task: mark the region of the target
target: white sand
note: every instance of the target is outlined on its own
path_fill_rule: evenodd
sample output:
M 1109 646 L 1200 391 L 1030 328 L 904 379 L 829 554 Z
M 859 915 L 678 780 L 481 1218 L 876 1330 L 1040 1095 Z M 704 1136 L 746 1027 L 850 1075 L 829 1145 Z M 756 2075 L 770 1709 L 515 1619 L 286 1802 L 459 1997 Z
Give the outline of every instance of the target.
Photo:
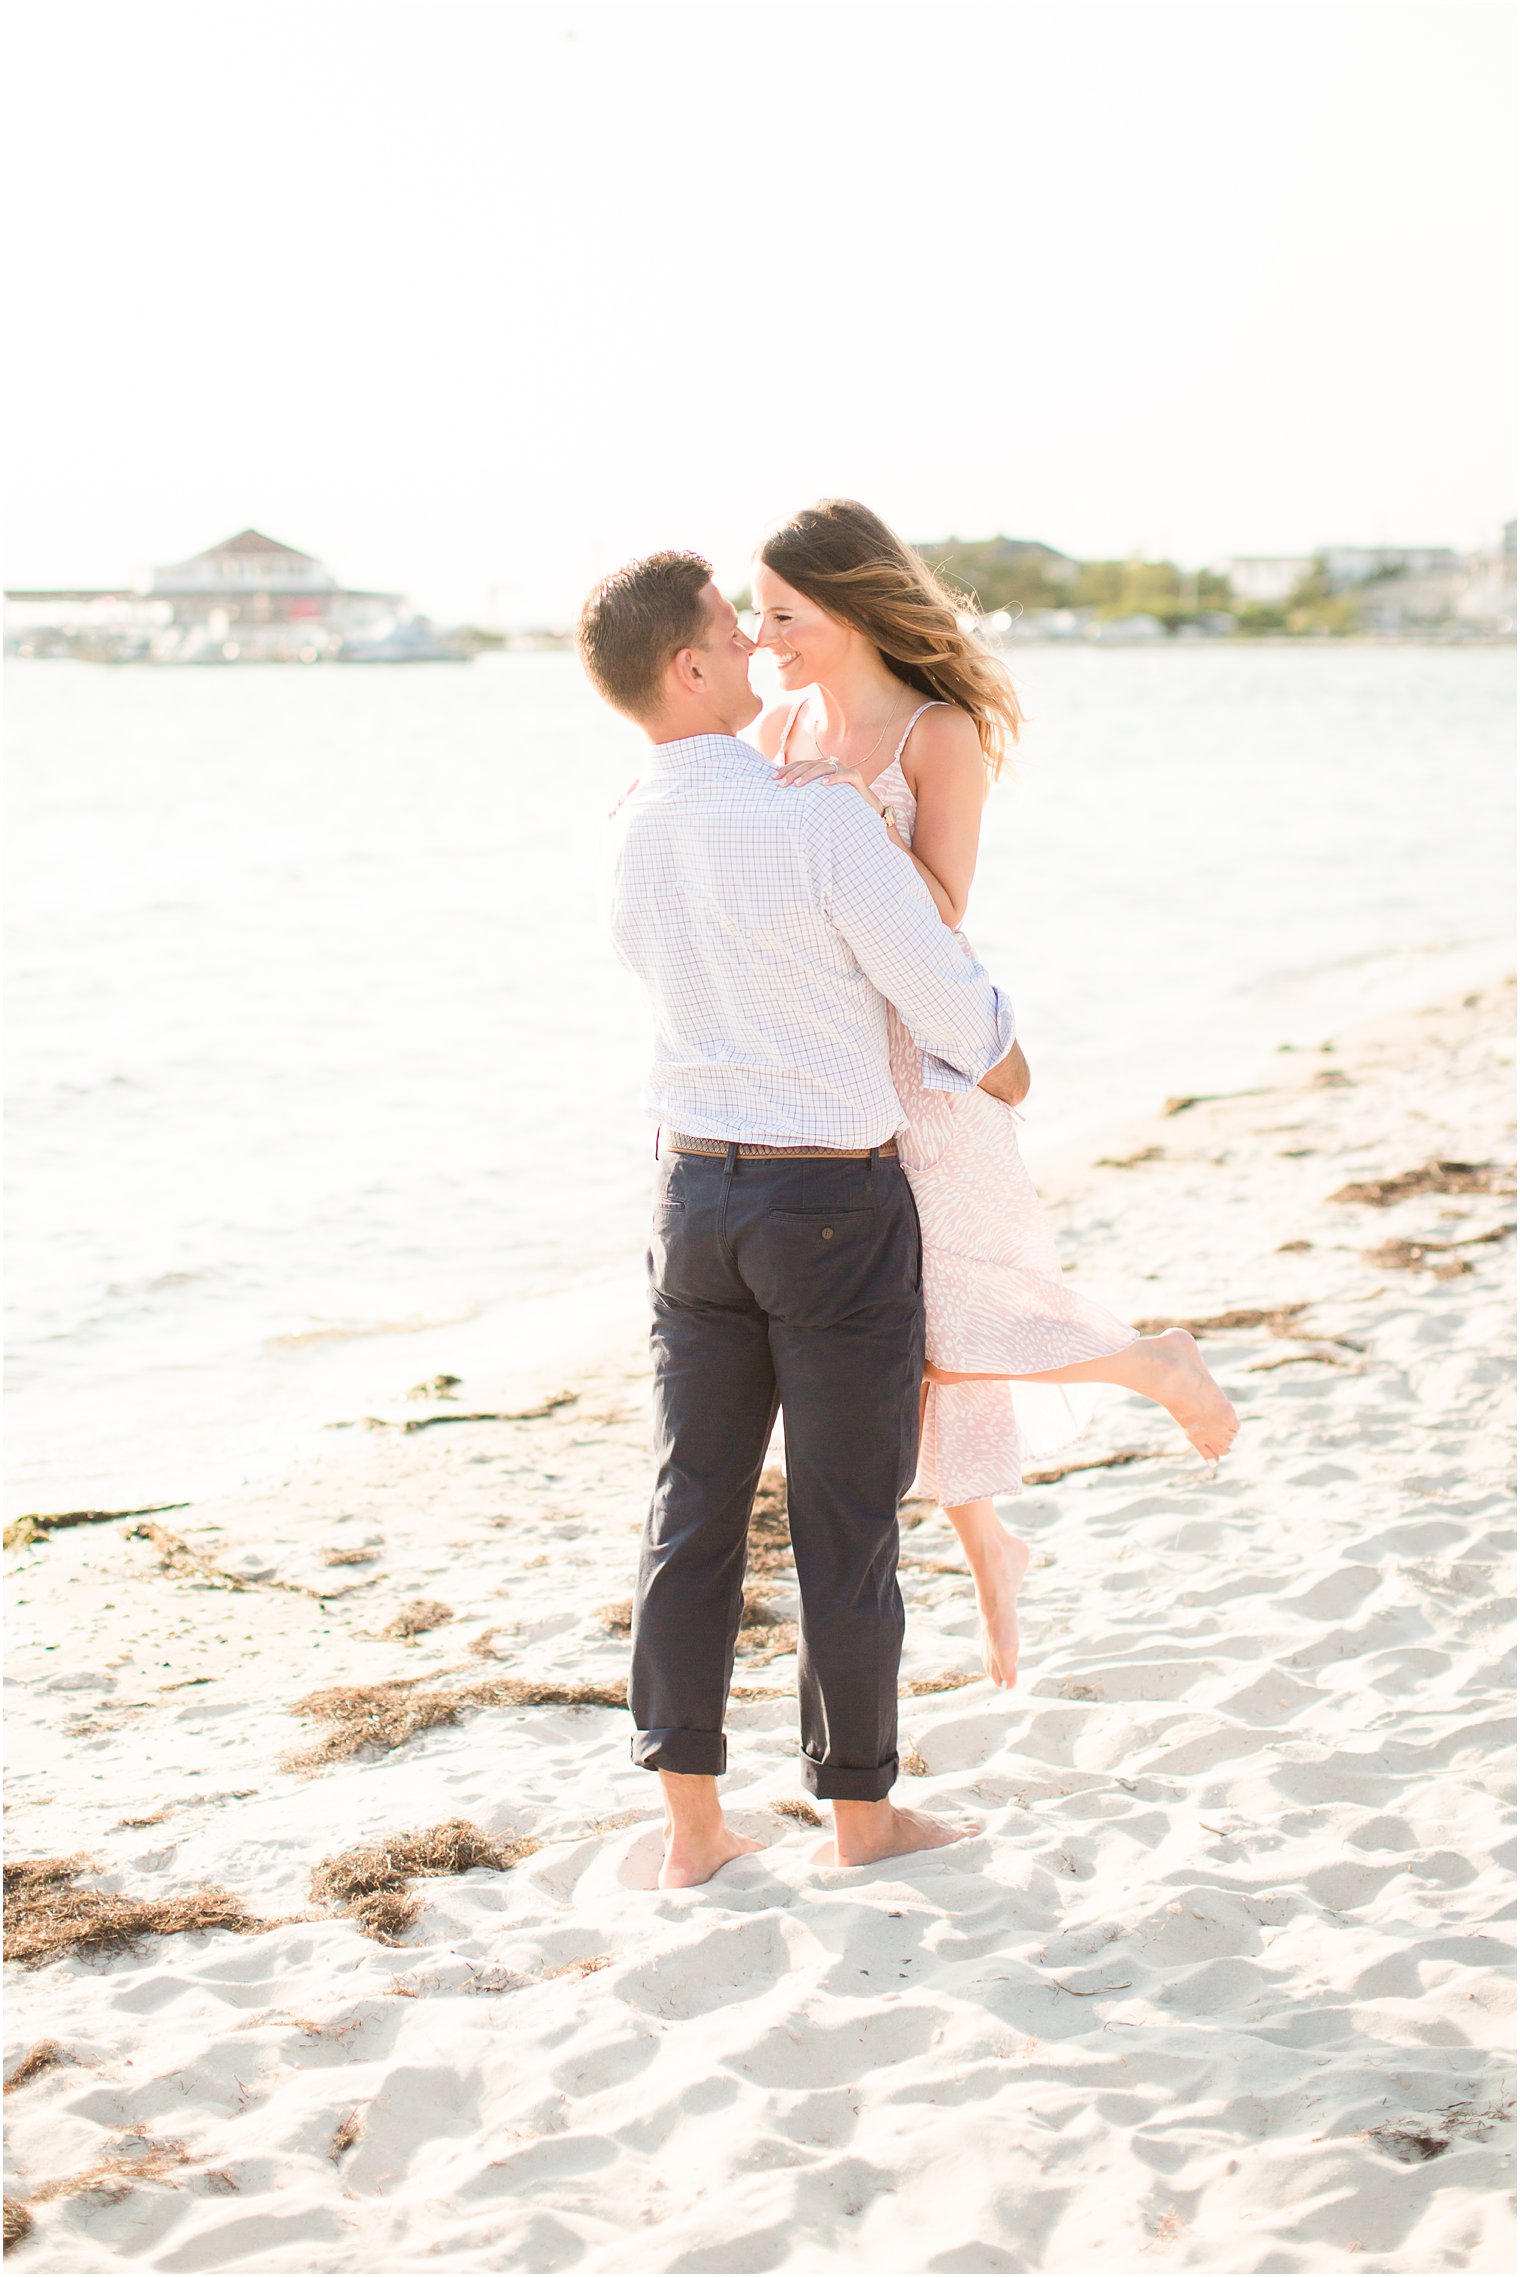
M 21 2268 L 314 2271 L 1420 2271 L 1507 2269 L 1503 1632 L 1510 1242 L 1472 1242 L 1454 1278 L 1366 1262 L 1390 1238 L 1460 1242 L 1514 1222 L 1502 1194 L 1426 1195 L 1383 1210 L 1326 1199 L 1348 1179 L 1401 1172 L 1432 1156 L 1510 1161 L 1508 991 L 1499 989 L 1275 1061 L 1267 1090 L 1132 1127 L 1099 1152 L 1163 1154 L 1127 1169 L 1071 1165 L 1044 1183 L 1074 1272 L 1131 1317 L 1304 1303 L 1299 1340 L 1252 1328 L 1208 1340 L 1245 1419 L 1238 1451 L 1211 1484 L 1164 1417 L 1112 1393 L 1080 1454 L 1140 1447 L 1157 1457 L 1030 1491 L 1009 1513 L 1034 1546 L 1021 1688 L 1010 1699 L 978 1684 L 904 1699 L 904 1737 L 928 1766 L 899 1795 L 982 1817 L 983 1835 L 938 1857 L 846 1873 L 809 1863 L 819 1837 L 769 1807 L 799 1793 L 787 1657 L 739 1671 L 777 1696 L 734 1709 L 730 1808 L 771 1847 L 689 1894 L 652 1891 L 654 1782 L 628 1764 L 626 1716 L 606 1709 L 498 1708 L 306 1778 L 277 1763 L 316 1731 L 287 1712 L 309 1687 L 436 1671 L 615 1681 L 626 1654 L 596 1610 L 627 1595 L 646 1484 L 644 1367 L 630 1348 L 544 1420 L 337 1433 L 320 1472 L 162 1520 L 229 1567 L 335 1593 L 199 1587 L 115 1524 L 66 1532 L 13 1558 L 11 1856 L 88 1852 L 101 1887 L 151 1898 L 217 1881 L 261 1913 L 315 1915 L 264 1934 L 155 1937 L 130 1956 L 12 1971 L 6 2066 L 45 2035 L 78 2058 L 10 2095 L 15 2196 L 84 2175 L 136 2131 L 182 2147 L 163 2179 L 39 2199 Z M 334 1850 L 457 1815 L 543 1846 L 516 1870 L 417 1883 L 426 1911 L 404 1946 L 386 1949 L 311 1904 L 308 1876 Z M 940 1519 L 905 1534 L 906 1680 L 978 1666 L 971 1591 Z M 414 1597 L 443 1599 L 457 1618 L 409 1646 L 367 1636 Z M 521 1405 L 522 1387 L 470 1381 L 463 1407 Z M 326 1569 L 325 1549 L 371 1541 L 375 1565 Z M 489 1625 L 502 1659 L 471 1660 L 466 1644 Z M 351 2113 L 362 2131 L 341 2159 L 330 2148 Z

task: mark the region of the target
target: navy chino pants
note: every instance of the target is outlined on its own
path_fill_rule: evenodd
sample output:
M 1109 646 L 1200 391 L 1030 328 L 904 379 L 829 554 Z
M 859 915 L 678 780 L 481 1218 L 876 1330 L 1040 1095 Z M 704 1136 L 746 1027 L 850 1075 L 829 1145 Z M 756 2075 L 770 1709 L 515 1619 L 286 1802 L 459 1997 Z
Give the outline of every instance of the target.
M 670 1153 L 662 1159 L 650 1251 L 657 1477 L 642 1547 L 634 1610 L 630 1705 L 636 1722 L 633 1759 L 651 1770 L 716 1775 L 726 1768 L 724 1714 L 740 1621 L 749 1515 L 778 1406 L 784 1411 L 789 1517 L 801 1598 L 798 1663 L 803 1781 L 821 1799 L 881 1800 L 897 1778 L 897 1683 L 904 1615 L 897 1582 L 898 1506 L 916 1466 L 924 1344 L 919 1230 L 910 1188 L 894 1157 L 744 1159 L 731 1147 L 723 1157 Z

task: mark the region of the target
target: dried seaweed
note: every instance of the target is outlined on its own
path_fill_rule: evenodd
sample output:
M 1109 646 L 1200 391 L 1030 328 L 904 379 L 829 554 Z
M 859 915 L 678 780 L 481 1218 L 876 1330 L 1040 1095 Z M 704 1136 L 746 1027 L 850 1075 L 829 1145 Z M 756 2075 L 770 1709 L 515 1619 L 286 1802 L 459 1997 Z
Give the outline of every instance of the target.
M 627 1705 L 626 1683 L 553 1682 L 503 1678 L 486 1681 L 466 1687 L 464 1696 L 474 1707 L 515 1706 L 590 1706 L 624 1709 Z
M 1267 1095 L 1263 1089 L 1256 1088 L 1216 1094 L 1177 1095 L 1167 1098 L 1161 1110 L 1163 1117 L 1173 1117 L 1198 1105 L 1239 1098 L 1261 1097 Z
M 1513 2117 L 1513 2100 L 1505 2099 L 1483 2107 L 1464 2100 L 1447 2105 L 1438 2116 L 1424 2122 L 1412 2117 L 1387 2121 L 1363 2131 L 1363 2139 L 1377 2143 L 1403 2165 L 1424 2162 L 1445 2154 L 1459 2139 L 1482 2140 L 1497 2127 Z
M 795 1651 L 798 1644 L 797 1625 L 768 1614 L 763 1622 L 741 1627 L 736 1638 L 736 1649 L 752 1665 L 761 1665 Z
M 105 2155 L 81 2172 L 46 2183 L 31 2192 L 27 2205 L 36 2205 L 98 2189 L 116 2201 L 144 2182 L 170 2182 L 192 2156 L 183 2141 L 153 2137 L 137 2127 L 108 2143 Z
M 1122 1467 L 1138 1461 L 1161 1458 L 1167 1450 L 1125 1450 L 1102 1456 L 1082 1458 L 1024 1474 L 1024 1484 L 1041 1485 L 1055 1483 L 1075 1473 L 1086 1471 Z M 947 1568 L 943 1570 L 959 1570 L 959 1568 Z
M 771 1803 L 769 1807 L 773 1813 L 811 1827 L 823 1826 L 823 1819 L 812 1803 L 802 1798 L 784 1798 Z
M 3 2233 L 4 2249 L 8 2251 L 31 2235 L 35 2226 L 31 2215 L 24 2203 L 6 2194 L 3 2200 Z
M 1386 1178 L 1352 1182 L 1328 1197 L 1334 1203 L 1359 1203 L 1375 1207 L 1387 1207 L 1421 1194 L 1514 1193 L 1514 1169 L 1501 1164 L 1446 1161 L 1433 1158 L 1414 1169 Z
M 379 1637 L 390 1640 L 407 1641 L 454 1620 L 454 1609 L 438 1600 L 416 1599 L 404 1604 L 385 1627 L 376 1632 Z
M 470 1710 L 507 1706 L 571 1706 L 626 1707 L 625 1684 L 555 1683 L 512 1678 L 483 1679 L 449 1691 L 421 1689 L 406 1679 L 366 1686 L 336 1686 L 316 1691 L 293 1703 L 290 1713 L 313 1718 L 327 1726 L 326 1735 L 314 1746 L 283 1757 L 282 1768 L 311 1771 L 359 1756 L 367 1747 L 389 1753 L 423 1730 L 456 1724 Z
M 1511 1225 L 1505 1225 L 1451 1241 L 1392 1238 L 1363 1253 L 1364 1261 L 1382 1270 L 1432 1270 L 1438 1278 L 1453 1278 L 1472 1271 L 1471 1263 L 1455 1257 L 1454 1252 L 1466 1248 L 1491 1245 L 1510 1237 L 1516 1229 Z
M 327 1726 L 326 1737 L 314 1747 L 284 1757 L 284 1768 L 302 1770 L 351 1759 L 369 1747 L 385 1753 L 398 1747 L 421 1731 L 457 1722 L 468 1703 L 459 1692 L 418 1691 L 406 1679 L 368 1686 L 336 1686 L 310 1693 L 293 1704 L 291 1713 L 312 1717 Z
M 35 2043 L 25 2052 L 4 2082 L 4 2093 L 9 2095 L 57 2068 L 77 2065 L 80 2060 L 55 2039 L 44 2039 Z
M 793 1563 L 787 1509 L 786 1481 L 783 1472 L 773 1469 L 763 1472 L 759 1480 L 749 1522 L 748 1545 L 748 1569 L 755 1575 L 777 1574 L 791 1570 Z
M 364 2130 L 357 2108 L 348 2114 L 336 2129 L 329 2145 L 328 2156 L 336 2165 L 361 2138 Z
M 499 1843 L 470 1821 L 454 1818 L 433 1827 L 401 1833 L 375 1845 L 361 1846 L 324 1860 L 312 1873 L 311 1896 L 357 1922 L 366 1935 L 384 1944 L 398 1944 L 420 1914 L 422 1902 L 408 1887 L 413 1879 L 461 1874 L 478 1867 L 503 1871 L 539 1847 L 530 1838 Z
M 191 1506 L 184 1501 L 163 1505 L 144 1506 L 126 1510 L 85 1510 L 55 1513 L 29 1513 L 20 1515 L 4 1528 L 3 1546 L 8 1549 L 24 1547 L 55 1532 L 74 1527 L 156 1515 Z
M 621 1636 L 630 1635 L 633 1609 L 631 1600 L 611 1602 L 599 1608 L 595 1616 L 608 1633 Z
M 399 1427 L 404 1433 L 411 1434 L 442 1424 L 521 1423 L 545 1418 L 578 1401 L 579 1395 L 573 1392 L 562 1392 L 529 1409 L 514 1411 L 448 1412 L 404 1420 Z
M 128 1528 L 126 1539 L 145 1539 L 159 1550 L 162 1570 L 178 1578 L 204 1586 L 239 1591 L 264 1589 L 322 1600 L 326 1593 L 276 1576 L 245 1577 L 218 1565 L 212 1558 L 169 1530 L 151 1522 Z
M 1313 1364 L 1325 1365 L 1335 1367 L 1346 1367 L 1352 1364 L 1337 1354 L 1322 1352 L 1307 1352 L 1283 1356 L 1249 1365 L 1245 1372 L 1273 1372 L 1282 1368 Z
M 915 1679 L 901 1688 L 901 1697 L 918 1697 L 942 1693 L 965 1687 L 980 1680 L 975 1674 L 959 1671 L 945 1670 L 934 1676 Z
M 1290 1336 L 1300 1333 L 1294 1325 L 1309 1308 L 1308 1300 L 1271 1307 L 1234 1308 L 1215 1315 L 1198 1317 L 1164 1316 L 1134 1322 L 1137 1332 L 1142 1335 L 1158 1334 L 1170 1329 L 1182 1328 L 1197 1336 L 1266 1327 L 1274 1336 Z
M 146 1937 L 221 1928 L 240 1935 L 258 1934 L 279 1924 L 250 1914 L 240 1900 L 214 1885 L 162 1899 L 142 1899 L 75 1886 L 78 1875 L 93 1866 L 87 1857 L 16 1860 L 5 1865 L 5 1957 L 28 1967 L 40 1966 L 71 1953 L 122 1953 Z

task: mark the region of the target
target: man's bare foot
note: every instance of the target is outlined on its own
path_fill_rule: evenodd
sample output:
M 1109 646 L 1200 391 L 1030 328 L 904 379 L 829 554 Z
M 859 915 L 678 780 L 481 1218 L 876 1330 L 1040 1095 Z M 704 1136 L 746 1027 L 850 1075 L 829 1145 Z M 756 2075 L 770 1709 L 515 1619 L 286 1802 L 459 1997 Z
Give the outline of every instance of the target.
M 997 1688 L 1013 1689 L 1017 1680 L 1020 1639 L 1017 1598 L 1030 1562 L 1030 1548 L 1021 1539 L 1006 1532 L 999 1523 L 989 1559 L 979 1557 L 973 1568 L 983 1632 L 983 1658 L 987 1675 Z
M 1174 1328 L 1143 1340 L 1148 1367 L 1154 1370 L 1155 1380 L 1143 1388 L 1170 1412 L 1206 1462 L 1217 1463 L 1229 1449 L 1239 1429 L 1239 1419 L 1229 1399 L 1207 1367 L 1192 1335 L 1186 1329 Z
M 763 1849 L 763 1843 L 732 1831 L 723 1816 L 716 1779 L 707 1775 L 660 1773 L 666 1819 L 664 1857 L 657 1885 L 663 1889 L 687 1888 L 706 1883 L 725 1865 L 740 1856 Z
M 733 1831 L 724 1824 L 716 1831 L 696 1838 L 667 1832 L 666 1849 L 657 1885 L 663 1889 L 687 1888 L 706 1883 L 725 1865 L 739 1856 L 759 1851 L 765 1847 L 761 1842 Z
M 980 1833 L 978 1822 L 939 1820 L 920 1812 L 899 1808 L 886 1800 L 875 1803 L 834 1803 L 834 1840 L 814 1853 L 815 1861 L 846 1867 L 870 1865 L 887 1858 L 940 1848 Z

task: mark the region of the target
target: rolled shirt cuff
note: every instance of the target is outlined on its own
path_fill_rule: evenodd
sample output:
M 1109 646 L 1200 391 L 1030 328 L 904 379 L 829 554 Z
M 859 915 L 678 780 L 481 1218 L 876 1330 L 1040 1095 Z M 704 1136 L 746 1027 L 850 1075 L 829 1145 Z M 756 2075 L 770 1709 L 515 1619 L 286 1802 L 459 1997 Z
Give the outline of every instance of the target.
M 921 1053 L 921 1080 L 925 1089 L 943 1093 L 965 1092 L 977 1087 L 983 1077 L 1006 1056 L 1015 1039 L 1016 1031 L 1014 1008 L 1006 993 L 992 983 L 996 1007 L 997 1044 L 991 1055 L 971 1074 L 928 1052 Z

